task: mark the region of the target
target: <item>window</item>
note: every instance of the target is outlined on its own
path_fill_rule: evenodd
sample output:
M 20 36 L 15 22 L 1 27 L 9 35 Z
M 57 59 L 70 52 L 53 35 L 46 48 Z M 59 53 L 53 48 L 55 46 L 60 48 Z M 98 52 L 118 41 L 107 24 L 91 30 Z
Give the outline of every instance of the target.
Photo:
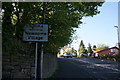
M 116 52 L 116 49 L 111 49 L 111 52 Z

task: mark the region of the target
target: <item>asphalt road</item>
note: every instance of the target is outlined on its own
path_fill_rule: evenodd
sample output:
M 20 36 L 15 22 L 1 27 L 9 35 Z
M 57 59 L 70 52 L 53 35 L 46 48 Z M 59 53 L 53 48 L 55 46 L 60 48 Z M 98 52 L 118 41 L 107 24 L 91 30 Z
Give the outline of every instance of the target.
M 120 80 L 120 63 L 116 62 L 109 61 L 103 60 L 92 58 L 58 58 L 59 69 L 57 73 L 55 75 L 55 79 L 78 79 L 83 80 L 81 79 L 96 80 Z

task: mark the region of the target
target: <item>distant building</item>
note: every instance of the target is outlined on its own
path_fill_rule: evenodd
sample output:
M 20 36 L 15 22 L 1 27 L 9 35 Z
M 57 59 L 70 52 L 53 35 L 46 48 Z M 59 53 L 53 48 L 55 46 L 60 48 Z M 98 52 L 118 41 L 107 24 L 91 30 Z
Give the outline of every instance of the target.
M 109 48 L 99 51 L 100 52 L 95 52 L 100 56 L 101 56 L 105 54 L 111 54 L 109 55 L 117 54 L 119 49 L 116 47 L 111 47 L 113 48 Z
M 60 49 L 60 54 L 63 55 L 64 54 L 64 50 L 62 49 Z
M 76 55 L 77 55 L 77 52 L 74 48 L 69 45 L 62 47 L 59 52 L 59 53 L 61 56 L 65 53 L 70 53 Z

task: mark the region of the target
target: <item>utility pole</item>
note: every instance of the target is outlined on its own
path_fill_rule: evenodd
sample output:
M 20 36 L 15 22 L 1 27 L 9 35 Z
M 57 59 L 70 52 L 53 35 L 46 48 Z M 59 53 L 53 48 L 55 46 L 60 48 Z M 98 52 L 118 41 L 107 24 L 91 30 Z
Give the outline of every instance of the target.
M 117 30 L 118 42 L 118 47 L 120 51 L 120 45 L 119 40 L 120 42 L 119 37 L 119 27 L 118 26 L 114 26 L 114 27 L 118 29 Z

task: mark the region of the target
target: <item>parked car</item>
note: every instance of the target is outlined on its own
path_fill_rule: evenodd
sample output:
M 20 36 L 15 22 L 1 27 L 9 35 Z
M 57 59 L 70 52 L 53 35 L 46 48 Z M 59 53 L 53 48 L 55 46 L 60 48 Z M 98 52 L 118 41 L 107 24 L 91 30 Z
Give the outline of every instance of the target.
M 63 56 L 65 58 L 72 58 L 72 54 L 70 53 L 64 53 Z
M 73 58 L 74 57 L 77 57 L 77 53 L 72 53 Z
M 82 52 L 81 57 L 87 57 L 88 55 L 84 53 L 83 54 Z

